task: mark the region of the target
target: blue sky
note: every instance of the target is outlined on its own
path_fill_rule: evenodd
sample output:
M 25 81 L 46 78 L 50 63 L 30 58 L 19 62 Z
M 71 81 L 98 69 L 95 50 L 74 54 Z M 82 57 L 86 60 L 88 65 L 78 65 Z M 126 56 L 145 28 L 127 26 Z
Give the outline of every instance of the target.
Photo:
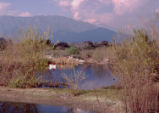
M 146 23 L 152 19 L 156 15 L 154 14 L 159 13 L 159 0 L 0 0 L 0 15 L 20 16 L 23 17 L 33 16 L 40 15 L 60 15 L 72 18 L 78 20 L 102 26 L 105 26 L 113 28 L 131 27 Z

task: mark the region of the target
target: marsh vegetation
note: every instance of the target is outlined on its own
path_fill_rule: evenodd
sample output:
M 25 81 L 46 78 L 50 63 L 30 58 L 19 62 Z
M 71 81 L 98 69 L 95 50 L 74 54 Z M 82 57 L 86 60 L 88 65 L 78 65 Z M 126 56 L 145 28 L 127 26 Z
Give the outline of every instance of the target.
M 24 88 L 29 87 L 33 87 L 37 82 L 35 77 L 38 72 L 44 70 L 47 66 L 47 60 L 44 56 L 46 48 L 47 48 L 46 43 L 43 39 L 48 38 L 46 34 L 42 35 L 37 31 L 31 30 L 33 29 L 28 29 L 28 31 L 23 34 L 23 38 L 17 41 L 7 41 L 6 44 L 6 48 L 0 51 L 0 84 L 6 86 Z
M 49 36 L 49 31 L 42 34 L 37 31 L 30 29 L 27 32 L 23 33 L 21 40 L 13 41 L 9 40 L 2 43 L 7 45 L 1 45 L 0 56 L 0 86 L 7 86 L 17 88 L 28 88 L 37 87 L 42 82 L 37 80 L 36 75 L 40 72 L 44 71 L 48 66 L 48 59 L 46 58 L 46 54 L 50 54 L 54 57 L 60 57 L 62 58 L 55 62 L 59 62 L 63 64 L 67 64 L 66 59 L 69 59 L 65 56 L 72 56 L 81 59 L 92 59 L 98 62 L 104 62 L 105 58 L 110 60 L 107 65 L 111 68 L 111 70 L 117 79 L 117 83 L 116 86 L 103 89 L 103 87 L 101 90 L 113 91 L 113 97 L 118 97 L 117 100 L 120 100 L 123 109 L 125 113 L 157 113 L 159 110 L 159 90 L 158 86 L 159 72 L 159 47 L 158 40 L 154 38 L 159 36 L 153 32 L 150 33 L 143 29 L 138 30 L 134 30 L 133 34 L 128 37 L 124 42 L 118 43 L 115 42 L 101 47 L 95 47 L 88 49 L 81 49 L 74 46 L 70 46 L 65 49 L 54 49 L 55 45 L 50 43 L 48 40 Z M 85 75 L 81 72 L 75 72 L 69 76 L 65 74 L 63 77 L 65 81 L 71 88 L 68 93 L 73 95 L 70 96 L 77 96 L 85 94 L 90 97 L 89 93 L 93 94 L 98 104 L 102 105 L 104 94 L 100 95 L 98 91 L 101 89 L 89 92 L 78 89 L 78 84 L 85 79 Z M 113 99 L 110 96 L 109 99 Z
M 159 77 L 159 68 L 158 70 L 159 64 L 159 54 L 158 50 L 159 50 L 158 42 L 159 41 L 154 39 L 154 35 L 151 35 L 146 32 L 146 30 L 142 29 L 140 30 L 135 30 L 132 36 L 130 36 L 129 40 L 125 40 L 122 44 L 114 44 L 113 49 L 114 53 L 112 67 L 113 71 L 115 72 L 119 79 L 118 80 L 120 85 L 122 86 L 123 90 L 121 94 L 121 97 L 124 104 L 125 110 L 126 113 L 157 113 L 159 109 L 159 97 L 158 99 L 159 94 L 159 90 L 156 85 L 157 84 L 158 84 L 157 78 Z

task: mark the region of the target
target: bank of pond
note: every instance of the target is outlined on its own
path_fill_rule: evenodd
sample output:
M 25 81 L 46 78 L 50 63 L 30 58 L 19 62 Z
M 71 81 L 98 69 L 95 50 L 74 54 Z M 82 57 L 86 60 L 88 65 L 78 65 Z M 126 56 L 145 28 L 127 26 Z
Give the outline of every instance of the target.
M 5 102 L 0 102 L 0 113 L 96 113 L 96 112 L 85 110 L 78 108 L 69 107 L 63 106 L 57 106 L 45 105 L 35 104 L 21 103 Z
M 101 97 L 101 101 L 103 101 L 103 97 L 105 94 L 109 97 L 113 97 L 109 100 L 108 98 L 108 103 L 112 100 L 115 93 L 116 95 L 116 91 L 104 89 L 106 87 L 112 86 L 112 85 L 116 84 L 116 79 L 113 77 L 111 72 L 107 65 L 99 65 L 83 64 L 85 65 L 69 66 L 65 66 L 57 65 L 57 68 L 54 70 L 49 70 L 49 69 L 44 72 L 41 72 L 36 76 L 38 81 L 42 84 L 38 86 L 33 89 L 26 89 L 12 88 L 2 87 L 0 88 L 1 92 L 0 96 L 2 97 L 0 100 L 0 113 L 34 113 L 97 113 L 98 109 L 86 109 L 86 110 L 75 105 L 79 105 L 78 102 L 82 101 L 83 106 L 96 106 L 96 108 L 98 108 L 97 95 Z M 55 105 L 51 103 L 58 103 L 56 102 L 63 103 L 62 105 Z M 67 105 L 69 100 L 71 104 L 70 105 L 69 107 L 64 105 Z M 48 105 L 48 104 L 50 100 L 51 104 L 51 105 Z M 91 105 L 95 103 L 97 104 L 95 105 Z M 55 100 L 58 98 L 60 100 Z M 111 104 L 115 102 L 110 102 Z M 30 103 L 34 103 L 35 104 L 30 104 Z

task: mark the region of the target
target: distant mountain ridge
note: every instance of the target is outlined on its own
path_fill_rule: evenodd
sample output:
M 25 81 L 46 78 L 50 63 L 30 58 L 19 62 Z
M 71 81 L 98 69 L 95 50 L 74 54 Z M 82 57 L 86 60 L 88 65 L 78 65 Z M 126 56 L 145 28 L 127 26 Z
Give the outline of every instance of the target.
M 36 26 L 37 29 L 41 32 L 47 31 L 49 27 L 51 34 L 52 32 L 54 36 L 53 40 L 57 41 L 57 40 L 61 41 L 70 42 L 74 42 L 89 41 L 87 40 L 94 41 L 102 41 L 104 40 L 111 41 L 113 37 L 114 37 L 118 34 L 117 33 L 113 31 L 106 28 L 101 28 L 91 24 L 74 20 L 66 17 L 60 16 L 42 16 L 26 17 L 22 17 L 4 16 L 0 16 L 0 34 L 4 36 L 15 36 L 18 32 L 19 30 L 23 28 L 26 29 L 32 26 Z

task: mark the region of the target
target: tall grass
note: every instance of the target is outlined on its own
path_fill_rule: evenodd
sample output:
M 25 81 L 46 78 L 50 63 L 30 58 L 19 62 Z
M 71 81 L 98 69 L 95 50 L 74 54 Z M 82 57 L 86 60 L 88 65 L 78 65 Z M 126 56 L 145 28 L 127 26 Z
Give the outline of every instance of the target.
M 64 80 L 68 83 L 71 89 L 75 89 L 76 90 L 80 88 L 79 86 L 82 81 L 85 80 L 86 76 L 84 72 L 80 71 L 75 71 L 74 69 L 74 72 L 69 75 L 63 74 L 63 76 Z
M 73 96 L 76 96 L 82 93 L 84 93 L 78 89 L 80 89 L 80 85 L 82 81 L 86 79 L 86 76 L 84 72 L 80 71 L 75 71 L 74 69 L 74 72 L 69 75 L 63 74 L 63 77 L 67 84 L 69 85 L 71 93 Z
M 108 59 L 112 58 L 113 54 L 113 50 L 111 46 L 107 46 L 109 47 L 98 47 L 92 50 L 93 49 L 87 50 L 81 50 L 80 53 L 81 58 L 86 59 L 91 59 L 96 62 L 99 63 L 99 62 L 103 62 L 107 59 Z
M 38 72 L 45 69 L 47 65 L 47 61 L 44 57 L 44 54 L 47 48 L 46 41 L 44 40 L 48 38 L 47 32 L 42 35 L 37 31 L 32 29 L 28 29 L 28 31 L 24 32 L 23 35 L 19 41 L 12 41 L 12 43 L 9 43 L 6 49 L 2 51 L 1 50 L 0 57 L 0 81 L 1 85 L 11 86 L 15 87 L 27 87 L 33 83 L 29 81 L 31 80 L 32 82 L 35 75 L 36 77 L 37 72 Z M 19 82 L 22 85 L 20 86 L 19 86 Z
M 79 51 L 80 50 L 76 48 L 72 46 L 73 47 L 71 47 L 66 50 L 68 55 L 76 55 L 80 53 Z
M 112 53 L 112 47 L 110 46 L 108 47 L 100 47 L 95 49 L 92 54 L 92 59 L 93 59 L 99 62 L 102 62 L 106 59 L 108 59 L 114 55 L 112 55 L 113 51 Z
M 114 44 L 113 48 L 114 50 L 113 64 L 112 68 L 115 73 L 115 75 L 118 75 L 119 81 L 119 82 L 124 89 L 122 95 L 122 99 L 124 103 L 125 107 L 125 112 L 128 113 L 157 113 L 158 108 L 159 104 L 158 99 L 159 91 L 155 85 L 154 78 L 156 77 L 153 75 L 158 75 L 159 73 L 159 57 L 158 46 L 155 40 L 152 40 L 152 38 L 150 35 L 149 36 L 145 30 L 136 30 L 138 31 L 134 31 L 134 33 L 130 38 L 121 44 Z

